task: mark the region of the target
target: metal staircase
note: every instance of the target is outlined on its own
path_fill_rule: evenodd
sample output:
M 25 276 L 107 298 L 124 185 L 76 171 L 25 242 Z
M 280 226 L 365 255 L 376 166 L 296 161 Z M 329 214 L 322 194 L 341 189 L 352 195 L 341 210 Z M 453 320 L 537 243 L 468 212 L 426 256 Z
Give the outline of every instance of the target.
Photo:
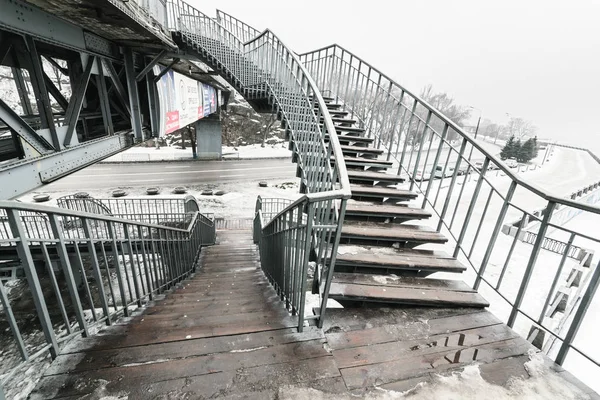
M 322 173 L 343 163 L 346 167 L 351 199 L 346 206 L 343 226 L 339 233 L 339 245 L 360 245 L 360 254 L 371 260 L 370 265 L 360 261 L 352 262 L 344 246 L 334 255 L 338 242 L 322 244 L 324 237 L 316 238 L 311 244 L 313 255 L 310 259 L 317 265 L 314 288 L 325 304 L 328 296 L 347 306 L 356 303 L 417 304 L 484 307 L 489 304 L 473 289 L 465 290 L 466 285 L 461 286 L 461 301 L 453 301 L 456 291 L 453 284 L 424 278 L 428 274 L 437 271 L 460 271 L 454 267 L 456 260 L 444 253 L 432 252 L 426 257 L 420 252 L 407 250 L 424 244 L 445 243 L 447 239 L 433 229 L 417 224 L 404 224 L 404 222 L 429 218 L 431 214 L 421 209 L 406 206 L 403 202 L 418 197 L 413 191 L 396 188 L 404 179 L 387 173 L 394 163 L 381 157 L 382 150 L 369 146 L 375 139 L 364 136 L 365 130 L 334 98 L 321 96 L 311 84 L 309 75 L 301 78 L 299 92 L 288 80 L 303 70 L 292 52 L 281 53 L 285 46 L 268 30 L 261 34 L 224 13 L 218 13 L 217 22 L 182 2 L 173 2 L 174 16 L 178 15 L 174 37 L 179 46 L 196 54 L 215 69 L 251 103 L 269 101 L 286 126 L 294 161 L 298 163 L 298 175 L 301 179 L 301 191 L 307 193 L 329 189 L 328 183 L 321 180 Z M 287 119 L 296 114 L 318 121 L 318 129 L 322 135 L 299 135 Z M 408 290 L 386 290 L 386 275 L 379 276 L 379 285 L 364 273 L 383 273 L 392 278 L 396 289 L 403 287 L 403 276 L 410 276 L 409 286 L 414 288 L 415 278 L 424 295 L 417 298 Z M 327 159 L 314 147 L 319 146 L 319 141 L 335 150 Z M 330 275 L 333 270 L 355 275 L 352 281 L 337 282 L 343 275 Z M 335 258 L 341 256 L 344 261 L 343 266 L 335 267 Z M 376 256 L 381 248 L 388 252 L 386 257 Z M 302 219 L 309 218 L 309 213 L 302 210 Z M 333 283 L 332 292 L 327 295 L 327 288 Z M 392 246 L 401 247 L 403 252 L 395 251 Z M 249 41 L 243 44 L 238 35 Z M 339 215 L 339 209 L 334 208 L 333 214 Z M 297 220 L 300 215 L 294 215 L 290 219 Z M 281 262 L 288 263 L 290 258 L 284 258 Z M 325 313 L 322 307 L 317 317 Z M 254 228 L 265 230 L 262 225 Z M 428 273 L 420 269 L 422 264 Z

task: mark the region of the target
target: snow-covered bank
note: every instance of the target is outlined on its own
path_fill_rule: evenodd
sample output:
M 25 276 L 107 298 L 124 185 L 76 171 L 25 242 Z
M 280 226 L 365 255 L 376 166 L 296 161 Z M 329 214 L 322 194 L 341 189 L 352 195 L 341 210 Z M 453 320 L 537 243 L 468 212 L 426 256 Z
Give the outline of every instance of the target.
M 165 145 L 158 147 L 140 145 L 132 147 L 122 152 L 107 158 L 100 162 L 105 163 L 144 162 L 179 161 L 187 161 L 194 160 L 191 146 L 183 149 L 179 146 L 167 146 Z M 256 159 L 279 158 L 290 158 L 292 153 L 287 147 L 287 143 L 277 143 L 275 144 L 266 144 L 264 148 L 259 144 L 248 145 L 233 147 L 223 146 L 222 151 L 223 159 Z

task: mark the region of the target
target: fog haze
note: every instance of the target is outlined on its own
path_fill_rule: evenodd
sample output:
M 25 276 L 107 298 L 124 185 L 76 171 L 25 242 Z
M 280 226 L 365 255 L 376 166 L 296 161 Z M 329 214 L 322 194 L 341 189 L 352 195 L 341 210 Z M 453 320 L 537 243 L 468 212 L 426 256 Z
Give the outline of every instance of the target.
M 448 1 L 440 0 L 400 1 L 323 1 L 307 0 L 302 2 L 222 0 L 218 2 L 192 1 L 190 2 L 207 14 L 213 15 L 218 8 L 262 30 L 268 27 L 291 48 L 299 53 L 336 43 L 361 57 L 408 89 L 418 93 L 425 85 L 432 84 L 435 91 L 444 91 L 454 97 L 459 104 L 472 106 L 481 110 L 482 116 L 498 123 L 506 123 L 508 114 L 530 120 L 539 128 L 538 135 L 543 138 L 553 138 L 565 143 L 585 145 L 600 151 L 600 130 L 598 123 L 600 80 L 600 1 L 585 0 L 565 2 L 553 1 L 474 1 L 470 0 Z

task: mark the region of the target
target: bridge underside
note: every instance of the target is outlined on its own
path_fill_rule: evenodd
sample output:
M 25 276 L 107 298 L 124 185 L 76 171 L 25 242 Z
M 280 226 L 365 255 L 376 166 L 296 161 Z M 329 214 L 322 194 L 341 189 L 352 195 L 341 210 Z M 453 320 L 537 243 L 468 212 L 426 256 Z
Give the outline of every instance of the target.
M 226 89 L 213 75 L 209 68 L 180 51 L 162 26 L 164 15 L 156 15 L 156 20 L 142 13 L 135 2 L 87 1 L 25 1 L 0 0 L 0 108 L 0 187 L 0 199 L 10 199 L 123 150 L 137 142 L 158 134 L 160 121 L 160 102 L 156 83 L 159 78 L 153 71 L 154 65 L 161 65 L 165 72 L 171 69 L 222 90 Z
M 297 333 L 295 320 L 281 306 L 279 297 L 261 271 L 250 230 L 220 230 L 218 234 L 218 244 L 203 251 L 200 271 L 163 298 L 126 322 L 105 328 L 99 336 L 77 339 L 66 347 L 46 372 L 30 399 L 81 398 L 92 393 L 133 398 L 176 398 L 281 399 L 301 395 L 314 398 L 318 393 L 305 391 L 313 389 L 345 398 L 380 389 L 406 391 L 423 382 L 436 386 L 437 374 L 447 375 L 474 363 L 478 364 L 483 379 L 491 384 L 505 386 L 514 379 L 531 379 L 526 366 L 534 347 L 487 311 L 473 308 L 440 308 L 330 309 L 324 328 L 307 327 L 303 333 Z M 548 367 L 554 370 L 552 379 L 572 383 L 583 392 L 590 391 L 568 373 L 543 357 Z

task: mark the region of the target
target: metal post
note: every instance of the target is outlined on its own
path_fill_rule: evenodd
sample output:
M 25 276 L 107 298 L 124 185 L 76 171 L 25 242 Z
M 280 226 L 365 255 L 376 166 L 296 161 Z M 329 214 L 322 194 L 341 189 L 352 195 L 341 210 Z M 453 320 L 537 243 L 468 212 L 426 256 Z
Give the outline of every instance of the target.
M 113 135 L 114 133 L 110 104 L 108 97 L 102 62 L 98 62 L 101 59 L 97 58 L 98 75 L 96 76 L 97 87 L 99 94 L 99 99 L 102 116 L 104 125 L 106 129 L 108 135 Z
M 458 255 L 470 221 L 470 219 L 475 208 L 475 206 L 489 163 L 490 159 L 486 158 L 483 164 L 482 170 L 480 171 L 480 175 L 473 193 L 471 201 L 469 205 L 461 231 L 457 240 L 456 246 L 453 255 L 456 258 Z M 455 173 L 457 172 L 455 169 Z M 456 208 L 455 211 L 456 214 Z
M 127 85 L 129 94 L 129 98 L 131 114 L 131 125 L 136 141 L 142 141 L 143 137 L 141 115 L 141 111 L 139 101 L 139 95 L 135 71 L 133 55 L 131 48 L 127 47 L 122 47 L 125 65 Z
M 508 190 L 504 203 L 498 217 L 496 224 L 493 231 L 479 270 L 473 286 L 473 290 L 478 290 L 480 284 L 490 258 L 492 253 L 495 246 L 496 241 L 500 231 L 511 201 L 515 191 L 517 187 L 517 181 L 512 181 L 511 185 Z
M 51 345 L 50 352 L 53 359 L 57 357 L 59 349 L 55 334 L 41 287 L 29 247 L 29 242 L 18 211 L 11 209 L 7 209 L 6 211 L 10 227 L 14 238 L 19 238 L 16 242 L 17 251 L 22 264 L 33 299 L 46 341 Z
M 576 312 L 570 327 L 560 348 L 555 361 L 557 364 L 562 365 L 564 362 L 571 345 L 581 326 L 582 322 L 595 295 L 600 282 L 600 263 L 596 267 L 592 276 L 589 284 L 582 298 L 579 306 Z
M 507 325 L 512 328 L 516 319 L 520 307 L 524 297 L 527 288 L 541 248 L 541 246 L 545 237 L 549 222 L 556 206 L 556 202 L 549 201 L 546 209 L 546 213 L 543 219 L 533 248 L 516 298 L 508 320 Z
M 38 112 L 41 118 L 41 125 L 42 129 L 48 129 L 51 136 L 53 146 L 57 151 L 61 149 L 61 145 L 57 133 L 50 101 L 47 89 L 45 85 L 44 75 L 40 55 L 38 54 L 34 39 L 30 36 L 26 35 L 25 40 L 27 47 L 31 69 L 30 74 L 31 81 L 38 106 Z

